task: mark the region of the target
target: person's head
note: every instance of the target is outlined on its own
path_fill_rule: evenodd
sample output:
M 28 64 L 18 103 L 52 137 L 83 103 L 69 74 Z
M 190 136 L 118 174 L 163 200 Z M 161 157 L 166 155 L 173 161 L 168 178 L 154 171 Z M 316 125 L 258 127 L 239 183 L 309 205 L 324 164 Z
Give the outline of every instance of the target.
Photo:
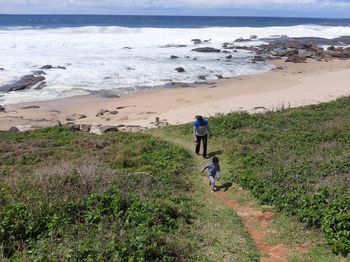
M 212 160 L 213 165 L 214 164 L 218 164 L 219 162 L 219 158 L 217 157 L 213 157 Z
M 203 117 L 200 115 L 198 115 L 195 117 L 197 121 L 202 122 L 203 121 Z

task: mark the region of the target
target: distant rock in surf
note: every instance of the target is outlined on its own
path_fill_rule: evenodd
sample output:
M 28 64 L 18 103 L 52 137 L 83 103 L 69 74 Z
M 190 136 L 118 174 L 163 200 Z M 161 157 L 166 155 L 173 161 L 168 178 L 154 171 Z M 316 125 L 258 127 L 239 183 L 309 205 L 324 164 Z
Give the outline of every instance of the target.
M 201 48 L 197 48 L 190 50 L 193 51 L 197 52 L 210 53 L 218 53 L 222 51 L 219 49 L 214 48 L 210 47 L 199 47 Z
M 175 71 L 179 72 L 177 73 L 181 73 L 185 72 L 185 69 L 182 67 L 178 67 L 174 69 L 176 70 Z
M 202 42 L 202 40 L 200 39 L 192 39 L 191 41 L 196 45 L 203 43 Z
M 55 69 L 61 69 L 65 70 L 67 68 L 63 66 L 55 66 L 49 65 L 45 65 L 39 68 L 40 69 L 48 70 Z
M 187 47 L 187 45 L 179 44 L 166 44 L 168 45 L 159 46 L 162 48 L 173 48 L 171 47 L 180 48 Z
M 41 70 L 36 70 L 32 71 L 32 72 L 34 76 L 43 75 L 47 75 L 45 71 Z
M 180 57 L 174 55 L 173 55 L 172 54 L 170 58 L 172 59 L 176 59 Z

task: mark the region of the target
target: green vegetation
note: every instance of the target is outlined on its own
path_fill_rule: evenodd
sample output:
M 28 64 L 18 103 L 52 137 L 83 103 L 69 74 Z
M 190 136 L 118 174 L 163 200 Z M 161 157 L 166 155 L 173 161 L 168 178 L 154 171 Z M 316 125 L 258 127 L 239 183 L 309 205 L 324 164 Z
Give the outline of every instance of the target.
M 242 222 L 232 209 L 223 206 L 214 194 L 210 194 L 199 173 L 202 166 L 209 161 L 195 160 L 191 154 L 183 148 L 192 149 L 191 124 L 152 130 L 145 134 L 114 133 L 101 136 L 72 132 L 62 128 L 52 128 L 26 133 L 0 133 L 0 260 L 46 260 L 89 261 L 102 260 L 127 261 L 258 261 L 259 254 L 244 228 Z M 273 205 L 280 213 L 271 222 L 271 227 L 276 232 L 268 242 L 274 244 L 284 244 L 291 247 L 290 261 L 345 261 L 333 253 L 350 257 L 350 98 L 344 98 L 333 102 L 319 105 L 262 114 L 235 113 L 217 116 L 210 119 L 213 136 L 209 142 L 211 151 L 216 151 L 221 160 L 224 179 L 250 190 L 245 194 L 235 185 L 228 191 L 236 200 L 252 204 L 256 198 L 263 204 Z M 306 243 L 306 251 L 299 250 Z
M 1 253 L 0 260 L 31 260 L 50 261 L 54 260 L 91 261 L 102 260 L 127 261 L 169 261 L 182 259 L 183 251 L 175 240 L 176 232 L 181 225 L 190 223 L 191 215 L 189 206 L 191 202 L 186 195 L 192 186 L 185 181 L 190 165 L 190 157 L 186 151 L 146 135 L 121 133 L 99 137 L 87 134 L 75 133 L 58 127 L 29 133 L 0 133 L 0 247 Z
M 224 179 L 237 183 L 251 192 L 263 204 L 273 204 L 279 210 L 295 216 L 308 227 L 322 229 L 325 239 L 335 253 L 347 256 L 350 252 L 350 107 L 350 98 L 344 98 L 333 102 L 318 105 L 261 114 L 233 113 L 226 115 L 219 115 L 210 119 L 213 134 L 212 143 L 221 145 L 227 159 L 229 171 Z M 180 126 L 175 132 L 179 135 L 190 133 L 191 125 Z

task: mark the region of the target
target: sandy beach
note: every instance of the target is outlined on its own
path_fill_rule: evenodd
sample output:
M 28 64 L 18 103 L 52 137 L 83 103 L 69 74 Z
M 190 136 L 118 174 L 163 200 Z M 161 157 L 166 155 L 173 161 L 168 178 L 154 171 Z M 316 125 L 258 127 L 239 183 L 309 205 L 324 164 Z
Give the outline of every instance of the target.
M 50 126 L 54 121 L 58 120 L 63 124 L 67 123 L 66 117 L 73 114 L 81 114 L 87 116 L 82 119 L 74 120 L 74 123 L 94 125 L 115 125 L 138 126 L 150 128 L 155 127 L 154 122 L 157 117 L 165 124 L 175 125 L 192 121 L 195 115 L 201 114 L 205 116 L 212 116 L 219 113 L 228 113 L 234 111 L 263 112 L 267 110 L 275 110 L 284 107 L 295 107 L 329 101 L 344 96 L 350 95 L 350 60 L 335 60 L 327 62 L 321 62 L 310 60 L 306 63 L 296 64 L 277 60 L 273 62 L 277 68 L 266 73 L 244 76 L 221 81 L 215 84 L 200 85 L 192 88 L 182 88 L 162 89 L 142 92 L 119 98 L 107 98 L 91 96 L 74 97 L 65 99 L 10 105 L 6 106 L 6 112 L 0 112 L 0 130 L 7 130 L 12 127 L 21 126 L 29 128 L 38 128 Z M 102 109 L 107 111 L 97 116 Z

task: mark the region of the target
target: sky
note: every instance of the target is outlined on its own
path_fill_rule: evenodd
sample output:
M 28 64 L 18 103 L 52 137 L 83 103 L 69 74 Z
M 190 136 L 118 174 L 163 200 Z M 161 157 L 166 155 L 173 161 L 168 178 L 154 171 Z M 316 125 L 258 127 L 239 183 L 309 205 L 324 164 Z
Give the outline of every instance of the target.
M 272 16 L 297 17 L 350 18 L 350 0 L 0 0 L 0 14 L 117 14 L 140 15 L 198 15 L 221 16 Z

